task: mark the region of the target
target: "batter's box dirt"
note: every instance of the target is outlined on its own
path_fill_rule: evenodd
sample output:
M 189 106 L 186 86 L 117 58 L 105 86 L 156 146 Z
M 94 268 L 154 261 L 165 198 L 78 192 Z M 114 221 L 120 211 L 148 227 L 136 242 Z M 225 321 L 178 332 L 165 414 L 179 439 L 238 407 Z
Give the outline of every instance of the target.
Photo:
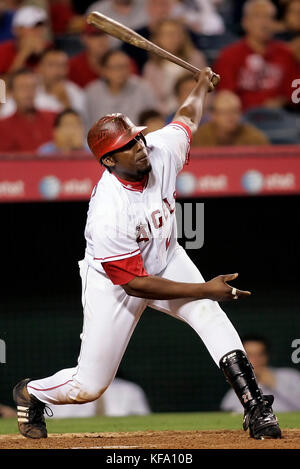
M 283 438 L 279 440 L 254 440 L 249 438 L 248 434 L 242 431 L 160 431 L 128 432 L 110 433 L 50 434 L 47 439 L 37 440 L 26 439 L 20 435 L 0 435 L 0 449 L 79 449 L 83 448 L 88 449 L 125 449 L 129 448 L 140 449 L 300 449 L 300 429 L 285 429 L 283 432 Z

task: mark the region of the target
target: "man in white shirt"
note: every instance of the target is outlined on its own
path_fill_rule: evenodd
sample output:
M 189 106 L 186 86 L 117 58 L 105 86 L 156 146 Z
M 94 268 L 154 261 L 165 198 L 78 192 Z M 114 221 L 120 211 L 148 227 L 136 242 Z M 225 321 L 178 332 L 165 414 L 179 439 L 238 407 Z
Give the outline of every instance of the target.
M 147 19 L 147 13 L 145 7 L 145 0 L 100 0 L 102 1 L 97 1 L 91 4 L 88 9 L 87 12 L 97 11 L 105 15 L 110 17 L 132 29 L 137 29 L 141 27 L 146 23 Z
M 45 438 L 47 434 L 43 413 L 46 404 L 63 404 L 88 402 L 100 398 L 114 377 L 131 336 L 144 310 L 148 306 L 168 314 L 189 324 L 203 341 L 212 357 L 234 389 L 245 410 L 244 431 L 249 428 L 251 437 L 258 439 L 265 438 L 281 438 L 281 433 L 272 409 L 272 399 L 262 395 L 238 334 L 218 302 L 247 297 L 250 293 L 230 286 L 227 282 L 236 279 L 238 274 L 221 275 L 209 281 L 205 282 L 200 272 L 177 241 L 177 230 L 175 212 L 175 187 L 177 175 L 189 159 L 189 151 L 192 134 L 196 132 L 201 118 L 204 100 L 208 90 L 213 90 L 213 72 L 208 67 L 199 74 L 194 88 L 169 125 L 144 137 L 142 133 L 145 127 L 137 127 L 123 114 L 110 114 L 99 119 L 88 132 L 88 144 L 95 158 L 107 168 L 92 192 L 85 231 L 86 243 L 85 258 L 79 262 L 82 285 L 82 300 L 84 312 L 84 320 L 81 350 L 77 367 L 61 370 L 52 376 L 38 380 L 24 379 L 16 385 L 13 392 L 18 411 L 19 430 L 25 436 L 31 438 Z
M 119 50 L 109 50 L 102 58 L 101 63 L 102 71 L 101 78 L 90 83 L 85 89 L 86 99 L 87 121 L 88 127 L 92 126 L 95 121 L 99 119 L 99 115 L 105 115 L 109 113 L 119 112 L 126 115 L 133 121 L 137 121 L 140 113 L 151 108 L 158 108 L 157 100 L 151 87 L 145 80 L 131 72 L 131 60 L 127 54 Z
M 50 49 L 43 54 L 38 69 L 41 81 L 40 87 L 38 91 L 37 100 L 40 107 L 46 109 L 46 108 L 55 112 L 60 112 L 66 108 L 71 108 L 78 112 L 83 116 L 85 112 L 84 105 L 84 94 L 80 87 L 71 81 L 67 79 L 68 73 L 68 56 L 64 51 L 56 49 Z
M 67 79 L 68 71 L 68 57 L 65 52 L 57 49 L 47 49 L 42 56 L 37 71 L 37 75 L 39 82 L 35 98 L 35 105 L 38 110 L 57 112 L 61 112 L 65 109 L 73 109 L 79 113 L 84 120 L 85 118 L 85 104 L 84 93 L 79 86 Z M 0 112 L 0 116 L 4 118 L 13 114 L 16 109 L 16 105 L 11 95 L 2 107 Z
M 194 0 L 191 2 L 187 1 L 185 2 L 179 1 L 175 2 L 172 12 L 173 16 L 181 18 L 185 23 L 193 32 L 208 35 L 216 35 L 224 33 L 225 29 L 222 17 L 217 11 L 214 0 Z

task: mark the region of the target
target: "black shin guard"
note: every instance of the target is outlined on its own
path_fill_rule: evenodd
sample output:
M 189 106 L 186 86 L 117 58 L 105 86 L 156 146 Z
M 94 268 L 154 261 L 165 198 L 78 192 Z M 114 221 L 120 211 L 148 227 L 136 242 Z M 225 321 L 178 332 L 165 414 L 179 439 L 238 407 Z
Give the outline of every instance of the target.
M 254 405 L 259 404 L 263 402 L 263 396 L 257 383 L 253 368 L 246 355 L 242 350 L 234 350 L 223 356 L 220 361 L 220 368 L 224 374 L 228 382 L 233 388 L 243 407 L 248 410 Z

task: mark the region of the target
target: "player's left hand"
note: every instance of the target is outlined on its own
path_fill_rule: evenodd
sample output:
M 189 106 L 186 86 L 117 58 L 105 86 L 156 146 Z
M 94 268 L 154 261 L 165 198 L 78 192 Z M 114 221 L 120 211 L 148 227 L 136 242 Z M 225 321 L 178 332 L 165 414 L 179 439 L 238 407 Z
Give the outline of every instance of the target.
M 226 282 L 233 280 L 234 280 L 238 277 L 238 273 L 234 273 L 236 274 L 230 274 L 224 275 L 222 276 L 224 281 L 225 285 L 228 285 L 231 289 L 231 294 L 233 297 L 233 299 L 237 299 L 241 297 L 246 297 L 251 295 L 251 292 L 249 291 L 245 291 L 234 288 L 236 287 L 232 287 Z
M 234 287 L 231 286 L 226 282 L 234 280 L 238 277 L 238 273 L 234 273 L 236 274 L 228 274 L 219 276 L 222 278 L 222 279 L 225 285 L 229 287 L 231 291 L 230 290 L 231 298 L 228 299 L 234 299 L 243 298 L 247 297 L 251 295 L 251 293 L 250 291 L 246 291 L 240 290 Z
M 206 297 L 215 301 L 220 301 L 218 302 L 226 301 L 235 300 L 247 297 L 252 294 L 248 291 L 240 290 L 228 284 L 227 282 L 234 280 L 238 277 L 238 273 L 232 274 L 220 275 L 216 277 L 205 283 L 206 289 Z

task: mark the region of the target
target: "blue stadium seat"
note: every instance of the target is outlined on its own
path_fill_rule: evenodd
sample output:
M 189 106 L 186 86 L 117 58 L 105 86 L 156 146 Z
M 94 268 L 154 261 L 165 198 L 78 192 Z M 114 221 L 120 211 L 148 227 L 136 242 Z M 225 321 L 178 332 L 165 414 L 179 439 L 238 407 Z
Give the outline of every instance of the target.
M 229 31 L 226 31 L 225 33 L 218 35 L 205 35 L 201 34 L 191 33 L 191 37 L 193 42 L 197 48 L 201 50 L 205 55 L 207 59 L 209 65 L 212 65 L 218 57 L 220 51 L 225 47 L 231 44 L 240 38 Z
M 288 112 L 283 109 L 255 108 L 248 111 L 244 114 L 245 121 L 255 126 L 265 133 L 266 135 L 273 144 L 291 144 L 300 143 L 300 117 L 298 117 L 294 114 Z

